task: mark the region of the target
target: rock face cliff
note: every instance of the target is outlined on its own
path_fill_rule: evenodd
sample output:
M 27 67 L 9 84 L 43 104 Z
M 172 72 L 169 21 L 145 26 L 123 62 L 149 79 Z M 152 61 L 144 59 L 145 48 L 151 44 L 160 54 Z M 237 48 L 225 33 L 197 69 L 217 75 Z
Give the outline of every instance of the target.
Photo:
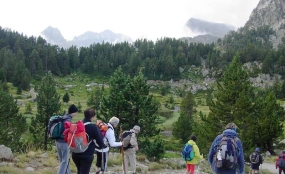
M 271 40 L 274 48 L 277 48 L 278 44 L 281 43 L 281 39 L 285 34 L 285 1 L 283 0 L 260 0 L 257 6 L 253 11 L 250 16 L 249 20 L 247 22 L 244 27 L 247 29 L 256 29 L 259 27 L 268 25 L 269 26 L 276 32 L 276 36 L 272 36 Z

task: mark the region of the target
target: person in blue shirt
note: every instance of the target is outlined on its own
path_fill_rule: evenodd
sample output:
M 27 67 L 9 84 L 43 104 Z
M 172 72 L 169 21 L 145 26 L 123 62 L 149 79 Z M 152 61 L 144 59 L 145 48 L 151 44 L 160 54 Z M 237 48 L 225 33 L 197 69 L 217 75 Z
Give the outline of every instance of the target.
M 237 130 L 237 126 L 233 123 L 228 123 L 225 129 L 222 134 L 217 136 L 213 142 L 209 151 L 208 158 L 208 160 L 211 166 L 214 173 L 219 174 L 235 174 L 237 170 L 238 174 L 244 174 L 245 170 L 244 169 L 244 157 L 242 143 L 240 139 L 238 137 L 236 130 Z M 234 160 L 234 163 L 236 163 L 232 169 L 221 169 L 217 167 L 217 156 L 216 158 L 217 151 L 217 147 L 219 143 L 224 136 L 228 137 L 232 137 L 236 143 L 237 147 L 235 151 L 236 151 L 237 155 L 236 154 L 236 159 L 232 159 Z

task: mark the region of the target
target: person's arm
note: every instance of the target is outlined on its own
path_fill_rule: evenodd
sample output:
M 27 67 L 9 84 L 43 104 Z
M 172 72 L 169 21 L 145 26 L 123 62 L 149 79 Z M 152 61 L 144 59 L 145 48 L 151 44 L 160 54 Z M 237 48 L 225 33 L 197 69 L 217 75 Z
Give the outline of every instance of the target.
M 244 164 L 244 156 L 242 144 L 240 139 L 237 141 L 238 151 L 239 149 L 238 154 L 238 164 L 239 170 L 238 168 L 239 172 L 237 173 L 244 174 L 245 167 Z
M 260 155 L 260 164 L 264 163 L 263 162 L 263 158 L 261 154 Z
M 219 139 L 220 141 L 220 136 L 221 135 L 217 136 L 213 142 L 209 151 L 208 158 L 209 163 L 212 164 L 213 163 L 213 159 L 215 152 L 215 147 L 218 143 Z
M 122 146 L 122 142 L 116 142 L 115 139 L 114 129 L 113 131 L 110 127 L 106 132 L 105 138 L 106 137 L 108 141 L 108 142 L 111 147 L 115 147 Z
M 276 170 L 278 167 L 278 162 L 280 158 L 278 155 L 278 158 L 276 160 Z
M 95 139 L 97 144 L 98 144 L 99 148 L 104 148 L 105 146 L 101 132 L 99 128 L 97 128 L 99 127 L 95 125 L 94 128 L 95 128 L 94 133 L 95 137 L 93 138 Z
M 195 145 L 194 144 L 193 149 L 195 156 L 196 159 L 199 160 L 203 159 L 203 157 L 200 153 L 199 149 L 197 145 Z

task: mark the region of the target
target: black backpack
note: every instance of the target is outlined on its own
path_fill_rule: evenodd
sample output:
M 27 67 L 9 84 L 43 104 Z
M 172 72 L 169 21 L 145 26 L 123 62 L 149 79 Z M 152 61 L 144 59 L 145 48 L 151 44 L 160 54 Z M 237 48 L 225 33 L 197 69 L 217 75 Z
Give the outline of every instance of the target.
M 252 164 L 256 164 L 259 163 L 259 154 L 257 152 L 253 152 L 250 156 L 250 161 Z

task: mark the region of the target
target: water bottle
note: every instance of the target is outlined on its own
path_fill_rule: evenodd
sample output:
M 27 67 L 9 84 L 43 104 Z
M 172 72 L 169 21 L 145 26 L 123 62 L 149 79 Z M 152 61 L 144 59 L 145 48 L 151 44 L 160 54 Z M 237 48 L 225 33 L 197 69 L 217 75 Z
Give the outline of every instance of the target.
M 222 160 L 221 150 L 219 149 L 217 156 L 217 158 L 219 161 Z
M 223 167 L 222 166 L 222 156 L 221 151 L 219 148 L 217 155 L 216 162 L 216 166 L 219 168 Z

